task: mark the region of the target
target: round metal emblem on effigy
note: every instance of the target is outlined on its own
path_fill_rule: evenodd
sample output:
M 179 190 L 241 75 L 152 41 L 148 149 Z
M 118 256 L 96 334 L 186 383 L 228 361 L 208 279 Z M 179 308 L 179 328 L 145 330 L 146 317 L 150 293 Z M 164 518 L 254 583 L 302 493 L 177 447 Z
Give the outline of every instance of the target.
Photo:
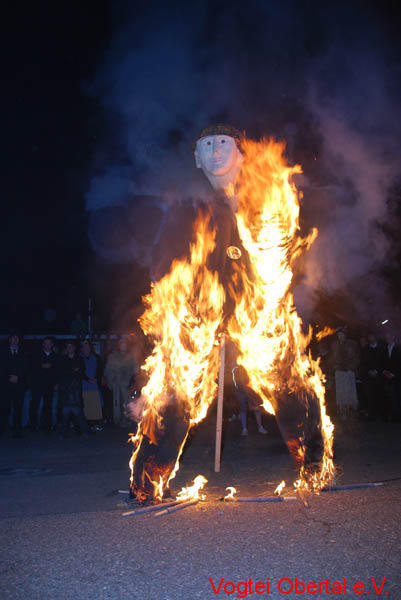
M 235 246 L 229 246 L 226 252 L 230 259 L 237 260 L 240 258 L 242 254 L 240 248 L 239 248 Z

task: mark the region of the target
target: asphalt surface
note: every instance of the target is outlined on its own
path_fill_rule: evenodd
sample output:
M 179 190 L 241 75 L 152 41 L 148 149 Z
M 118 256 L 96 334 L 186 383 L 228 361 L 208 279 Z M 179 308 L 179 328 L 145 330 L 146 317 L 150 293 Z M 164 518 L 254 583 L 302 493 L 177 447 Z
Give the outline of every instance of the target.
M 214 419 L 201 424 L 184 454 L 181 468 L 171 488 L 175 492 L 201 472 L 209 481 L 205 489 L 207 501 L 159 519 L 150 514 L 132 517 L 122 517 L 123 508 L 117 506 L 127 497 L 117 491 L 128 488 L 130 446 L 126 443 L 127 430 L 109 428 L 88 439 L 73 437 L 59 440 L 55 434 L 28 434 L 21 440 L 8 437 L 0 439 L 0 534 L 1 538 L 0 599 L 96 600 L 101 599 L 186 600 L 222 598 L 323 598 L 329 596 L 348 599 L 381 597 L 390 600 L 401 600 L 401 463 L 401 425 L 386 423 L 337 423 L 336 457 L 339 473 L 338 484 L 385 481 L 382 487 L 325 493 L 293 502 L 269 504 L 224 503 L 219 501 L 227 485 L 234 485 L 242 496 L 270 495 L 281 480 L 286 479 L 288 494 L 296 475 L 286 448 L 273 421 L 265 417 L 268 436 L 259 435 L 250 416 L 249 438 L 241 438 L 239 422 L 230 423 L 226 432 L 221 473 L 214 473 Z M 299 589 L 311 582 L 305 593 L 285 592 L 295 585 L 296 577 Z M 358 580 L 366 587 L 361 595 L 353 589 Z M 320 589 L 314 585 L 328 580 Z

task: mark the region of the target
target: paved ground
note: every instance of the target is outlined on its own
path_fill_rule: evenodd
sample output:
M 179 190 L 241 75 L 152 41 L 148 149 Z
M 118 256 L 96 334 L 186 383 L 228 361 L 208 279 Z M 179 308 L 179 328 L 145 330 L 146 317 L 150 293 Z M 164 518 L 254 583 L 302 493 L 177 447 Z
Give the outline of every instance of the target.
M 213 474 L 213 419 L 201 425 L 186 451 L 174 487 L 177 491 L 201 472 L 209 479 L 206 502 L 157 520 L 153 515 L 123 518 L 117 504 L 123 497 L 116 490 L 128 488 L 128 461 L 130 449 L 126 442 L 126 432 L 115 428 L 101 432 L 91 439 L 72 438 L 61 441 L 54 435 L 30 434 L 24 440 L 0 439 L 0 534 L 1 538 L 0 599 L 91 600 L 103 599 L 184 600 L 249 597 L 290 598 L 321 598 L 340 590 L 330 584 L 341 581 L 341 598 L 375 598 L 385 577 L 381 596 L 391 600 L 401 600 L 400 536 L 401 498 L 401 425 L 377 423 L 338 425 L 336 452 L 342 483 L 388 480 L 383 487 L 324 494 L 308 498 L 309 509 L 300 501 L 276 504 L 227 504 L 218 501 L 227 485 L 235 485 L 242 495 L 269 495 L 281 479 L 293 482 L 295 475 L 287 451 L 274 424 L 266 418 L 269 436 L 260 436 L 251 421 L 249 438 L 240 438 L 238 423 L 230 424 L 226 436 L 221 474 Z M 304 583 L 330 580 L 317 591 L 312 584 L 305 594 L 284 593 L 295 579 Z M 357 581 L 362 582 L 370 596 L 355 594 L 353 587 Z

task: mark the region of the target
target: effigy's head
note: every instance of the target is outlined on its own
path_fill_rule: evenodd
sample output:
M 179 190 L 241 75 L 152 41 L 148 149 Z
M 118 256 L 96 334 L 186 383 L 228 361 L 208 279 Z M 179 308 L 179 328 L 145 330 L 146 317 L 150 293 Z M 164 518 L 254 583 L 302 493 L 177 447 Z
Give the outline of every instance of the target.
M 233 183 L 243 158 L 240 149 L 240 143 L 243 136 L 239 131 L 230 125 L 222 124 L 207 126 L 201 130 L 194 143 L 194 155 L 197 168 L 201 169 L 212 185 L 215 189 L 224 189 L 229 183 Z

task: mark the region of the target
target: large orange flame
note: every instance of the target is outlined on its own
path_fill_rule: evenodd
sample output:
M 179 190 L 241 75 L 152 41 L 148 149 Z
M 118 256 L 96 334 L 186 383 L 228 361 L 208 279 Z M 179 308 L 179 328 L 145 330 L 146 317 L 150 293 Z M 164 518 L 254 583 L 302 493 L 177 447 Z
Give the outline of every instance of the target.
M 283 156 L 284 144 L 272 141 L 253 142 L 246 139 L 242 148 L 244 159 L 235 187 L 227 190 L 227 195 L 235 195 L 238 202 L 236 220 L 241 241 L 249 256 L 250 268 L 246 268 L 241 261 L 233 262 L 233 277 L 225 290 L 217 272 L 207 269 L 207 258 L 214 250 L 216 232 L 211 228 L 208 214 L 201 213 L 194 226 L 195 238 L 190 248 L 190 259 L 174 260 L 168 274 L 152 286 L 151 293 L 143 299 L 146 309 L 140 320 L 143 331 L 153 342 L 153 350 L 142 367 L 148 377 L 148 382 L 142 390 L 143 414 L 136 436 L 132 437 L 135 448 L 130 464 L 132 472 L 144 436 L 153 444 L 157 444 L 157 434 L 163 427 L 163 415 L 167 405 L 179 406 L 185 413 L 190 427 L 204 418 L 215 396 L 219 357 L 218 338 L 220 333 L 226 333 L 236 345 L 239 352 L 238 363 L 244 367 L 250 380 L 249 386 L 260 396 L 264 409 L 276 415 L 283 397 L 302 399 L 306 421 L 316 403 L 318 414 L 317 427 L 324 446 L 314 471 L 306 470 L 304 464 L 309 444 L 301 428 L 298 439 L 286 440 L 300 467 L 300 486 L 317 491 L 333 478 L 332 445 L 332 425 L 325 411 L 324 396 L 324 379 L 318 363 L 312 359 L 307 349 L 312 333 L 303 334 L 301 320 L 296 311 L 290 290 L 295 259 L 316 239 L 317 229 L 303 239 L 299 232 L 299 205 L 297 192 L 291 177 L 302 170 L 299 166 L 290 167 Z M 177 471 L 179 459 L 187 437 L 180 445 L 175 465 L 162 472 L 156 464 L 145 466 L 143 478 L 152 481 L 154 498 L 160 499 L 165 488 Z M 235 302 L 235 310 L 227 324 L 222 313 L 227 293 Z
M 244 161 L 238 178 L 236 191 L 238 200 L 237 223 L 242 242 L 249 254 L 254 268 L 253 280 L 247 279 L 241 293 L 236 299 L 235 316 L 229 321 L 228 332 L 240 351 L 238 362 L 244 366 L 250 379 L 250 387 L 259 394 L 265 409 L 272 414 L 276 413 L 280 397 L 284 391 L 304 399 L 307 404 L 310 398 L 318 402 L 320 413 L 320 425 L 324 447 L 323 455 L 318 469 L 312 474 L 304 472 L 303 461 L 306 450 L 302 437 L 293 442 L 292 452 L 297 456 L 301 469 L 301 479 L 306 487 L 318 490 L 333 478 L 332 445 L 333 426 L 325 412 L 323 375 L 318 363 L 313 360 L 307 349 L 312 333 L 303 334 L 301 320 L 296 311 L 290 289 L 294 262 L 301 252 L 312 244 L 317 235 L 317 230 L 313 230 L 305 239 L 299 235 L 299 206 L 297 190 L 291 179 L 294 174 L 302 171 L 298 165 L 289 167 L 283 155 L 285 145 L 272 140 L 259 142 L 247 140 L 243 143 Z
M 216 340 L 221 319 L 225 294 L 216 272 L 212 272 L 206 267 L 207 258 L 215 246 L 215 231 L 209 227 L 210 217 L 205 214 L 200 214 L 195 224 L 195 239 L 190 248 L 190 259 L 174 260 L 168 274 L 152 286 L 151 293 L 143 299 L 147 309 L 139 320 L 144 333 L 154 341 L 153 351 L 142 368 L 148 376 L 148 382 L 141 392 L 144 410 L 137 434 L 131 439 L 136 446 L 130 465 L 132 469 L 142 439 L 145 434 L 153 444 L 157 444 L 155 431 L 163 428 L 163 411 L 168 403 L 174 403 L 186 411 L 191 426 L 204 418 L 216 392 L 216 375 L 218 370 L 219 350 Z M 181 445 L 174 469 L 170 472 L 162 474 L 164 487 L 174 477 L 178 469 L 179 460 L 186 438 Z M 155 490 L 158 485 L 153 481 Z
M 206 266 L 207 257 L 214 249 L 215 232 L 209 229 L 209 216 L 201 215 L 195 223 L 196 241 L 190 247 L 190 261 L 178 260 L 173 262 L 170 272 L 152 287 L 152 292 L 143 299 L 147 309 L 140 319 L 140 323 L 145 334 L 152 337 L 155 342 L 153 351 L 146 361 L 143 369 L 149 374 L 149 380 L 142 393 L 147 400 L 147 406 L 143 418 L 143 432 L 153 439 L 152 428 L 159 415 L 160 408 L 168 402 L 172 394 L 187 406 L 192 423 L 197 423 L 206 416 L 207 409 L 216 391 L 215 375 L 218 369 L 218 349 L 215 342 L 225 296 L 224 291 L 219 283 L 218 275 L 208 270 Z

